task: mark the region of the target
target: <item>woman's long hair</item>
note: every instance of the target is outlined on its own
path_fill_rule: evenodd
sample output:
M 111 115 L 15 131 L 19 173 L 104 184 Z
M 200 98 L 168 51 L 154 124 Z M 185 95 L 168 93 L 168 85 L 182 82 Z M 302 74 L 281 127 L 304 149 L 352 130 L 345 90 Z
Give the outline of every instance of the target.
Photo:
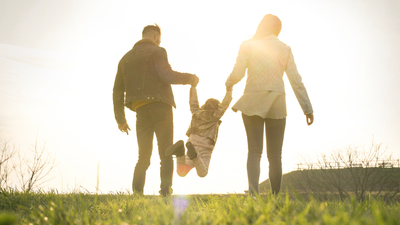
M 273 34 L 277 36 L 278 36 L 281 30 L 282 26 L 281 20 L 276 16 L 271 14 L 266 14 L 268 15 L 265 15 L 259 24 L 255 34 L 253 37 L 253 38 L 258 39 L 264 37 L 269 34 Z

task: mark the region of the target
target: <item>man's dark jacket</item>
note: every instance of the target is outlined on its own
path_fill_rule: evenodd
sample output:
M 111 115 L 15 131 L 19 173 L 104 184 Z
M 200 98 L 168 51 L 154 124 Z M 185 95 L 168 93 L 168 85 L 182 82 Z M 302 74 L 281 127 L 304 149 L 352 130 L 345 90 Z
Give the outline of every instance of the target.
M 113 98 L 115 118 L 118 124 L 122 124 L 126 123 L 124 105 L 132 110 L 132 102 L 136 101 L 149 100 L 160 101 L 176 107 L 172 90 L 171 84 L 190 84 L 194 82 L 195 76 L 192 74 L 173 71 L 168 61 L 166 50 L 148 39 L 144 39 L 137 42 L 130 51 L 123 56 L 119 63 L 113 90 Z

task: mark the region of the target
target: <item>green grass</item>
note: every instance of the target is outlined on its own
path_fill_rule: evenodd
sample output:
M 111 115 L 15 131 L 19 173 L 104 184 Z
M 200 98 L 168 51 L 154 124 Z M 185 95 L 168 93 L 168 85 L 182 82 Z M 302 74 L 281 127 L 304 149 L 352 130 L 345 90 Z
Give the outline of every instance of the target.
M 49 193 L 24 193 L 9 190 L 0 192 L 0 225 L 5 224 L 114 224 L 122 225 L 131 224 L 383 224 L 400 224 L 400 202 L 387 203 L 370 198 L 362 202 L 358 202 L 353 199 L 346 201 L 318 201 L 311 196 L 308 201 L 299 196 L 291 199 L 288 194 L 284 194 L 280 197 L 269 195 L 262 196 L 256 199 L 251 198 L 244 195 L 216 195 L 182 196 L 161 197 L 157 196 L 142 196 L 123 194 L 94 195 L 81 193 L 59 194 L 55 192 Z

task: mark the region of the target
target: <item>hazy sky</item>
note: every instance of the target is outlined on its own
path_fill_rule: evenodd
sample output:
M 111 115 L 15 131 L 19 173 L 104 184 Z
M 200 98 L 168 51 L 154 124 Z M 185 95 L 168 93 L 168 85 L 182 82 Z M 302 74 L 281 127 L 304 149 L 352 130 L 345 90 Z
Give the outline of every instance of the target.
M 100 190 L 104 193 L 130 190 L 134 167 L 137 160 L 137 145 L 135 133 L 135 113 L 126 110 L 129 125 L 133 129 L 129 136 L 120 133 L 114 119 L 112 103 L 112 89 L 119 59 L 140 39 L 143 26 L 156 23 L 162 28 L 162 47 L 166 48 L 172 68 L 177 71 L 194 73 L 200 77 L 198 88 L 200 104 L 210 97 L 222 100 L 225 90 L 224 83 L 233 68 L 240 43 L 252 36 L 262 17 L 269 13 L 277 15 L 282 20 L 283 28 L 279 38 L 290 46 L 314 108 L 315 122 L 308 128 L 305 117 L 285 77 L 288 114 L 283 153 L 283 169 L 285 173 L 294 170 L 301 157 L 306 156 L 313 159 L 316 155 L 349 146 L 367 146 L 373 141 L 380 143 L 396 158 L 400 158 L 400 100 L 400 73 L 400 2 L 396 0 L 375 1 L 369 0 L 348 1 L 344 0 L 308 1 L 233 1 L 104 1 L 1 0 L 0 8 L 0 139 L 8 140 L 27 155 L 37 137 L 40 147 L 45 142 L 49 153 L 56 154 L 58 165 L 51 175 L 54 179 L 42 187 L 66 191 L 81 187 L 92 192 L 96 190 L 97 168 L 99 163 Z M 184 179 L 174 173 L 174 194 L 206 193 L 243 193 L 247 188 L 246 162 L 247 156 L 247 143 L 240 113 L 235 113 L 229 109 L 222 119 L 219 138 L 212 157 L 209 173 L 206 178 L 199 178 L 194 170 Z M 189 100 L 189 86 L 173 86 L 177 108 L 174 112 L 174 141 L 187 138 L 185 133 L 190 122 Z M 145 194 L 157 194 L 160 185 L 158 152 L 154 144 L 152 163 L 147 174 Z M 268 165 L 264 146 L 260 182 L 268 178 Z M 234 89 L 233 105 L 243 93 L 245 78 Z

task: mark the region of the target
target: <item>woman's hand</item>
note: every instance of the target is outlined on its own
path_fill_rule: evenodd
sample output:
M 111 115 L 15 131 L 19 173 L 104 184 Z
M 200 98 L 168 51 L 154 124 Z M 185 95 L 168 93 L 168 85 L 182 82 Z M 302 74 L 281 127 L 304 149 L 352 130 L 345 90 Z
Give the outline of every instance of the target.
M 313 113 L 309 113 L 311 114 L 307 114 L 306 117 L 307 124 L 310 125 L 313 123 L 314 119 Z

